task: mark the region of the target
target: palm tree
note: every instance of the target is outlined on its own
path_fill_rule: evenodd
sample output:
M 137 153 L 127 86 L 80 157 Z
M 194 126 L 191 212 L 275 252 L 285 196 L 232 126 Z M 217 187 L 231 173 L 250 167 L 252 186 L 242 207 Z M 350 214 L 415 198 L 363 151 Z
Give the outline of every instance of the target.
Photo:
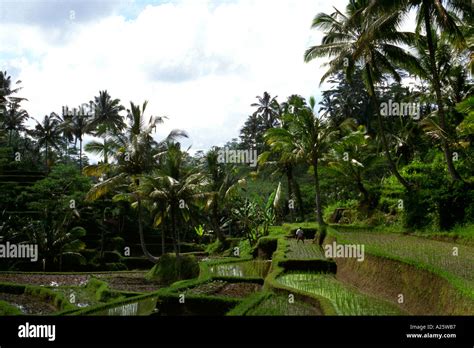
M 142 194 L 149 203 L 153 217 L 153 223 L 154 227 L 160 226 L 165 220 L 169 221 L 174 243 L 174 248 L 177 258 L 180 254 L 180 234 L 178 227 L 180 224 L 188 222 L 191 218 L 192 212 L 200 209 L 207 197 L 205 190 L 207 184 L 206 177 L 201 173 L 189 169 L 185 167 L 186 152 L 181 151 L 179 143 L 168 142 L 166 152 L 160 153 L 160 158 L 161 168 L 155 171 L 153 174 L 145 176 L 144 183 L 141 187 Z
M 239 180 L 236 174 L 236 168 L 232 166 L 228 167 L 218 161 L 219 153 L 217 148 L 213 148 L 207 152 L 204 158 L 204 165 L 203 172 L 206 172 L 209 180 L 209 189 L 206 206 L 206 211 L 209 211 L 211 224 L 215 234 L 220 242 L 225 245 L 225 237 L 221 228 L 223 218 L 225 218 L 225 209 L 228 202 L 236 192 L 238 188 L 242 186 L 245 182 L 244 180 Z
M 24 110 L 19 108 L 19 102 L 10 102 L 5 109 L 3 120 L 3 125 L 4 129 L 8 132 L 8 146 L 12 145 L 11 144 L 12 136 L 14 132 L 18 132 L 26 130 L 24 123 L 29 117 L 28 113 Z
M 259 157 L 259 164 L 265 165 L 274 169 L 273 174 L 280 173 L 286 176 L 287 180 L 288 194 L 288 201 L 296 199 L 297 210 L 302 220 L 304 219 L 303 204 L 300 189 L 298 183 L 293 174 L 295 166 L 297 165 L 297 160 L 293 154 L 293 144 L 284 143 L 279 146 L 275 146 L 268 151 L 263 152 Z M 307 107 L 306 100 L 302 97 L 298 95 L 293 95 L 288 98 L 287 102 L 281 104 L 282 115 L 287 115 L 284 117 L 291 117 L 291 113 L 297 113 L 302 109 Z M 282 128 L 288 128 L 288 124 L 284 122 L 280 122 Z
M 398 81 L 402 79 L 394 64 L 403 67 L 414 69 L 418 67 L 416 59 L 407 51 L 396 45 L 402 43 L 411 44 L 415 39 L 414 33 L 400 32 L 395 30 L 401 19 L 400 13 L 396 12 L 385 15 L 378 15 L 365 12 L 370 0 L 356 0 L 350 2 L 346 9 L 347 15 L 337 10 L 330 15 L 322 13 L 317 15 L 313 21 L 312 27 L 325 30 L 325 34 L 321 45 L 310 47 L 305 53 L 304 58 L 306 62 L 322 57 L 328 57 L 332 60 L 327 64 L 329 68 L 322 78 L 321 83 L 330 76 L 344 70 L 350 78 L 358 65 L 363 69 L 364 82 L 371 100 L 372 108 L 377 117 L 379 134 L 388 163 L 392 172 L 400 183 L 408 189 L 411 185 L 400 175 L 390 152 L 389 144 L 385 133 L 375 85 L 383 80 L 386 73 Z
M 80 149 L 79 156 L 79 161 L 80 169 L 82 172 L 83 161 L 82 157 L 83 149 L 83 138 L 85 134 L 89 133 L 90 129 L 90 124 L 84 115 L 75 115 L 72 120 L 72 132 L 74 136 L 76 143 L 78 139 L 79 141 L 79 145 Z
M 263 97 L 257 96 L 258 102 L 250 105 L 257 108 L 253 115 L 257 116 L 261 118 L 266 129 L 275 127 L 278 123 L 279 110 L 279 106 L 276 97 L 271 98 L 270 93 L 264 92 Z
M 20 87 L 16 88 L 12 88 L 11 76 L 8 75 L 6 71 L 0 71 L 0 106 L 5 107 L 8 101 L 15 103 L 19 103 L 23 100 L 27 100 L 24 98 L 16 97 L 12 97 L 12 95 L 18 93 L 22 88 Z M 18 85 L 22 82 L 19 79 L 14 85 Z
M 155 168 L 158 164 L 154 157 L 163 149 L 163 143 L 181 136 L 186 136 L 182 131 L 174 131 L 169 134 L 165 141 L 159 144 L 153 140 L 152 134 L 156 129 L 157 125 L 163 122 L 163 117 L 159 117 L 151 116 L 146 124 L 144 115 L 147 105 L 146 101 L 141 107 L 131 103 L 131 110 L 127 117 L 129 122 L 123 135 L 117 133 L 112 135 L 113 141 L 118 147 L 117 158 L 117 162 L 113 164 L 103 163 L 85 167 L 83 171 L 87 175 L 102 177 L 109 173 L 109 177 L 95 185 L 87 194 L 86 199 L 90 201 L 96 200 L 109 193 L 115 192 L 114 200 L 125 200 L 136 203 L 138 218 L 138 227 L 141 245 L 144 255 L 151 261 L 155 263 L 160 259 L 151 254 L 146 247 L 143 230 L 142 211 L 142 197 L 141 192 L 142 176 Z
M 365 183 L 369 178 L 370 174 L 375 172 L 379 168 L 385 166 L 386 162 L 376 154 L 373 143 L 364 126 L 357 126 L 353 120 L 348 119 L 340 127 L 343 134 L 341 138 L 334 142 L 328 157 L 329 161 L 328 165 L 330 170 L 335 172 L 336 176 L 344 181 L 349 185 L 357 189 L 362 196 L 359 206 L 370 210 L 374 208 L 376 202 L 373 195 L 369 191 Z
M 430 0 L 397 0 L 393 1 L 389 4 L 383 0 L 375 0 L 372 5 L 372 9 L 375 13 L 386 12 L 395 10 L 399 13 L 405 14 L 409 11 L 416 10 L 416 33 L 420 34 L 423 28 L 426 36 L 429 64 L 430 80 L 435 92 L 439 124 L 442 131 L 446 131 L 447 126 L 445 104 L 443 100 L 442 87 L 442 82 L 437 63 L 436 46 L 436 39 L 437 31 L 443 32 L 457 48 L 465 48 L 466 43 L 461 29 L 462 23 L 454 12 L 461 12 L 465 11 L 465 4 L 457 0 L 436 1 Z M 461 177 L 454 166 L 452 153 L 447 140 L 443 139 L 442 146 L 449 173 L 452 179 L 456 181 L 462 181 Z
M 90 124 L 91 129 L 96 129 L 95 135 L 104 137 L 104 163 L 108 163 L 108 152 L 105 146 L 109 135 L 114 135 L 116 134 L 125 128 L 125 123 L 122 116 L 121 117 L 120 112 L 126 109 L 121 105 L 119 99 L 112 99 L 107 91 L 100 91 L 98 97 L 94 97 L 94 101 L 91 101 L 91 105 L 94 105 L 95 113 L 94 117 Z
M 116 159 L 120 145 L 115 138 L 110 137 L 102 142 L 100 141 L 92 140 L 85 145 L 84 148 L 85 151 L 93 154 L 103 158 L 105 152 L 108 152 L 107 157 L 109 161 L 112 159 Z M 115 156 L 111 156 L 112 153 Z M 80 145 L 82 143 L 80 140 Z
M 305 162 L 313 167 L 313 173 L 316 195 L 315 199 L 317 220 L 321 227 L 325 225 L 323 218 L 321 194 L 319 173 L 318 169 L 323 156 L 327 152 L 330 147 L 335 131 L 326 120 L 318 118 L 315 114 L 315 107 L 316 103 L 314 97 L 310 97 L 309 107 L 302 108 L 293 115 L 286 115 L 283 120 L 288 126 L 284 128 L 273 128 L 267 131 L 265 135 L 266 140 L 269 145 L 276 150 L 281 150 L 290 151 L 295 160 Z
M 56 113 L 51 113 L 49 116 L 45 115 L 43 120 L 40 124 L 38 121 L 33 133 L 37 140 L 40 148 L 45 147 L 45 160 L 46 170 L 49 171 L 49 150 L 51 147 L 59 149 L 58 145 L 61 141 L 60 117 Z
M 73 125 L 73 116 L 65 115 L 63 115 L 62 119 L 60 116 L 60 122 L 59 129 L 64 140 L 65 150 L 66 161 L 70 160 L 69 159 L 68 157 L 69 155 L 69 144 L 74 140 Z

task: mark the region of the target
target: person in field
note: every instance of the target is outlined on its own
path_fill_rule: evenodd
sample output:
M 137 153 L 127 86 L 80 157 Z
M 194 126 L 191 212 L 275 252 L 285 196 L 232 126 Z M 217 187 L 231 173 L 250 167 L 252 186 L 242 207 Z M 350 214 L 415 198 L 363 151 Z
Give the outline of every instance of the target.
M 302 241 L 304 244 L 304 233 L 300 226 L 296 231 L 296 235 L 297 243 L 300 241 Z

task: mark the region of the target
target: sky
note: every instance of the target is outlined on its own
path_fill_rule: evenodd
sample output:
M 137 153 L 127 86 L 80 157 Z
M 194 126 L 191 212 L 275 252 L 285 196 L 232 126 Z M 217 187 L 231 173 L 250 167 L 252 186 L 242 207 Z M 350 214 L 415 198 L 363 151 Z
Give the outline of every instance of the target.
M 283 103 L 290 94 L 319 97 L 321 90 L 328 86 L 318 86 L 325 68 L 321 68 L 322 60 L 304 64 L 303 53 L 309 46 L 320 43 L 323 34 L 310 28 L 313 17 L 320 12 L 333 13 L 333 6 L 343 10 L 347 0 L 185 0 L 163 1 L 103 0 L 28 0 L 0 0 L 0 69 L 9 73 L 14 81 L 21 80 L 23 88 L 20 95 L 29 99 L 22 105 L 33 118 L 39 120 L 52 112 L 61 113 L 63 106 L 73 107 L 88 102 L 102 90 L 107 90 L 113 98 L 119 98 L 127 109 L 131 102 L 142 104 L 145 100 L 149 101 L 146 115 L 167 116 L 168 120 L 157 130 L 156 139 L 162 139 L 173 129 L 184 129 L 191 137 L 183 144 L 191 147 L 192 151 L 205 150 L 215 145 L 221 146 L 239 135 L 239 130 L 253 110 L 250 104 L 266 91 Z

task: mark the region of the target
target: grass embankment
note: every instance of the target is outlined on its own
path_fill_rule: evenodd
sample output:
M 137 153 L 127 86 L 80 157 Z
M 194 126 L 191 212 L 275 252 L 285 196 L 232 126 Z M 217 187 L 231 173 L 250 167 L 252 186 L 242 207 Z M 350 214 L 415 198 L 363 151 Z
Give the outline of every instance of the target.
M 30 297 L 38 301 L 47 303 L 58 311 L 62 311 L 76 309 L 77 307 L 70 303 L 64 294 L 54 291 L 54 289 L 46 287 L 31 285 L 25 285 L 9 283 L 0 283 L 0 293 L 3 293 L 17 295 L 25 295 L 26 297 Z M 16 307 L 3 301 L 4 302 L 1 309 L 3 313 L 2 315 L 20 315 L 24 313 Z M 16 308 L 19 310 L 12 310 L 12 307 Z M 8 306 L 4 304 L 7 303 Z
M 368 293 L 375 294 L 397 304 L 409 313 L 424 315 L 472 315 L 474 311 L 474 270 L 471 266 L 474 262 L 473 247 L 398 234 L 379 233 L 359 230 L 350 233 L 347 227 L 343 233 L 330 228 L 326 242 L 331 243 L 335 238 L 339 243 L 350 244 L 361 244 L 365 245 L 366 256 L 364 262 L 358 262 L 354 259 L 337 259 L 338 269 L 337 278 L 354 285 Z M 402 303 L 399 303 L 401 294 L 403 296 Z M 457 257 L 453 252 L 457 247 Z
M 251 283 L 259 285 L 263 285 L 263 277 L 257 276 L 258 270 L 252 271 L 251 267 L 245 267 L 246 272 L 250 272 L 250 274 L 245 274 L 241 277 L 235 275 L 229 276 L 216 274 L 215 270 L 219 266 L 229 267 L 247 262 L 251 262 L 251 256 L 243 258 L 222 258 L 222 259 L 200 262 L 200 274 L 198 278 L 184 280 L 176 282 L 165 288 L 145 294 L 137 294 L 131 297 L 118 299 L 77 311 L 72 315 L 122 315 L 128 311 L 128 306 L 131 311 L 139 311 L 139 305 L 146 302 L 145 300 L 152 298 L 157 298 L 155 315 L 196 315 L 200 314 L 213 315 L 223 315 L 231 309 L 242 302 L 242 299 L 223 295 L 212 295 L 197 293 L 196 289 L 204 288 L 214 282 L 239 283 Z M 106 283 L 94 279 L 93 283 L 97 289 L 96 292 L 102 294 L 107 294 L 109 290 Z M 149 311 L 148 308 L 143 313 L 151 314 L 154 311 Z M 119 294 L 122 292 L 115 292 Z

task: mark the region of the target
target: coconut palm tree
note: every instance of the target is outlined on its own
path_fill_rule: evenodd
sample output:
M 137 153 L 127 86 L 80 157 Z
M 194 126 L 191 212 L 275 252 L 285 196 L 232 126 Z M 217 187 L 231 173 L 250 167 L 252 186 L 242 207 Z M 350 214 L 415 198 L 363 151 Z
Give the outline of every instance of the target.
M 262 97 L 257 96 L 258 102 L 250 105 L 257 108 L 253 115 L 257 116 L 261 118 L 266 129 L 274 127 L 278 124 L 279 108 L 278 101 L 277 103 L 276 97 L 271 98 L 270 94 L 265 91 Z
M 109 137 L 107 140 L 101 141 L 92 140 L 83 147 L 86 152 L 91 153 L 100 157 L 104 158 L 104 153 L 108 151 L 107 157 L 109 162 L 114 159 L 116 159 L 120 146 L 115 138 Z
M 183 132 L 175 130 L 161 143 L 154 141 L 152 135 L 158 125 L 163 122 L 163 117 L 151 116 L 147 123 L 144 115 L 147 105 L 146 101 L 141 107 L 131 102 L 131 110 L 127 115 L 128 122 L 123 134 L 113 134 L 114 146 L 118 147 L 116 163 L 110 164 L 105 162 L 100 164 L 85 167 L 83 171 L 86 175 L 101 177 L 108 173 L 108 178 L 99 182 L 87 194 L 86 199 L 92 201 L 110 193 L 115 193 L 114 200 L 126 200 L 133 203 L 137 209 L 138 219 L 138 230 L 142 249 L 145 256 L 151 261 L 155 263 L 160 259 L 151 254 L 146 247 L 143 230 L 142 206 L 142 196 L 141 192 L 142 176 L 157 167 L 158 163 L 155 157 L 163 151 L 165 142 L 187 135 Z
M 69 155 L 69 144 L 74 140 L 73 125 L 73 116 L 65 115 L 63 115 L 60 119 L 59 129 L 63 138 L 64 142 L 65 150 L 66 161 L 70 160 L 69 159 L 68 157 Z
M 3 127 L 8 133 L 8 145 L 10 147 L 13 133 L 22 131 L 26 131 L 24 123 L 29 117 L 28 113 L 24 110 L 20 108 L 19 102 L 9 102 L 4 110 L 3 117 Z
M 320 45 L 310 47 L 305 53 L 304 57 L 305 61 L 309 62 L 317 58 L 328 57 L 332 60 L 326 64 L 330 67 L 323 76 L 321 82 L 343 70 L 350 78 L 358 65 L 363 71 L 363 76 L 366 88 L 371 100 L 372 108 L 377 118 L 378 129 L 387 161 L 393 174 L 404 187 L 409 188 L 410 184 L 401 176 L 392 157 L 388 141 L 385 133 L 375 85 L 384 79 L 384 75 L 389 75 L 397 81 L 401 81 L 401 76 L 395 65 L 412 69 L 418 68 L 418 61 L 406 50 L 396 45 L 401 43 L 410 44 L 415 41 L 415 34 L 395 30 L 402 18 L 400 13 L 396 12 L 384 15 L 378 15 L 365 12 L 370 2 L 369 0 L 356 0 L 350 2 L 344 14 L 337 9 L 331 14 L 320 13 L 314 19 L 311 27 L 324 30 L 324 36 Z
M 466 43 L 461 29 L 462 25 L 461 20 L 456 16 L 456 12 L 462 12 L 466 10 L 464 2 L 456 0 L 437 1 L 429 0 L 396 0 L 389 3 L 384 0 L 375 0 L 372 4 L 370 9 L 376 13 L 397 11 L 395 12 L 405 14 L 412 10 L 416 10 L 416 33 L 420 34 L 423 28 L 426 36 L 427 48 L 429 63 L 430 81 L 435 93 L 439 123 L 442 131 L 447 131 L 446 113 L 442 90 L 442 78 L 438 69 L 436 40 L 437 32 L 441 32 L 449 37 L 450 42 L 458 48 L 466 48 Z M 453 180 L 462 181 L 461 177 L 454 166 L 452 152 L 446 139 L 442 139 L 442 146 L 449 174 Z
M 291 151 L 292 156 L 295 160 L 305 162 L 313 167 L 313 173 L 316 195 L 315 200 L 317 221 L 322 226 L 326 225 L 323 219 L 319 171 L 319 166 L 324 154 L 327 152 L 335 135 L 335 129 L 330 126 L 329 122 L 316 116 L 315 111 L 316 102 L 313 96 L 309 101 L 309 106 L 296 111 L 293 115 L 288 115 L 284 116 L 283 121 L 286 127 L 269 129 L 265 135 L 266 140 L 270 147 L 278 151 L 280 150 Z
M 112 99 L 107 91 L 100 91 L 98 97 L 94 97 L 94 101 L 89 102 L 93 105 L 95 113 L 94 117 L 90 123 L 91 129 L 95 129 L 95 135 L 100 136 L 104 138 L 104 163 L 108 163 L 108 152 L 105 145 L 107 141 L 108 136 L 117 134 L 125 128 L 125 123 L 122 116 L 121 117 L 120 112 L 126 109 L 121 105 L 119 99 Z
M 258 163 L 274 169 L 272 175 L 279 173 L 286 176 L 287 180 L 288 194 L 288 201 L 296 199 L 296 207 L 301 219 L 304 219 L 303 204 L 299 185 L 293 174 L 294 169 L 298 162 L 293 153 L 294 148 L 292 143 L 282 143 L 281 146 L 275 146 L 264 152 L 259 157 Z M 298 95 L 292 95 L 281 105 L 282 115 L 287 115 L 283 117 L 291 117 L 291 114 L 298 113 L 302 108 L 307 108 L 307 104 L 305 99 Z M 280 124 L 282 128 L 288 128 L 288 123 L 281 120 Z
M 12 95 L 18 93 L 23 87 L 12 88 L 12 83 L 11 78 L 6 71 L 0 71 L 0 105 L 6 106 L 7 102 L 19 103 L 24 100 L 26 100 L 25 98 L 17 97 L 12 97 Z M 22 82 L 19 79 L 14 85 L 18 85 Z
M 34 137 L 37 139 L 39 148 L 45 147 L 45 162 L 46 170 L 49 171 L 49 164 L 50 148 L 54 148 L 59 150 L 59 146 L 58 146 L 61 142 L 61 130 L 59 126 L 61 124 L 59 116 L 53 112 L 49 116 L 45 115 L 41 123 L 37 121 L 37 124 L 33 132 Z
M 72 120 L 72 132 L 74 136 L 75 140 L 75 147 L 78 140 L 80 149 L 79 154 L 79 163 L 80 169 L 82 172 L 83 162 L 83 139 L 84 135 L 90 132 L 91 127 L 89 122 L 85 116 L 81 115 L 75 115 Z
M 235 166 L 228 166 L 218 161 L 219 153 L 219 148 L 213 148 L 205 154 L 203 165 L 203 172 L 207 174 L 209 185 L 208 195 L 206 205 L 206 211 L 209 212 L 211 224 L 214 232 L 221 243 L 225 246 L 225 237 L 222 231 L 222 221 L 226 215 L 225 210 L 230 200 L 241 186 L 245 184 L 245 179 L 238 180 Z
M 200 210 L 204 204 L 207 197 L 205 190 L 208 184 L 205 175 L 189 168 L 185 167 L 186 152 L 181 151 L 179 143 L 173 142 L 168 142 L 166 151 L 160 154 L 160 168 L 151 174 L 144 177 L 144 182 L 141 186 L 142 197 L 149 202 L 149 206 L 153 216 L 153 226 L 158 228 L 166 219 L 169 223 L 174 243 L 174 248 L 177 258 L 180 254 L 180 234 L 178 226 L 188 222 L 195 211 Z

